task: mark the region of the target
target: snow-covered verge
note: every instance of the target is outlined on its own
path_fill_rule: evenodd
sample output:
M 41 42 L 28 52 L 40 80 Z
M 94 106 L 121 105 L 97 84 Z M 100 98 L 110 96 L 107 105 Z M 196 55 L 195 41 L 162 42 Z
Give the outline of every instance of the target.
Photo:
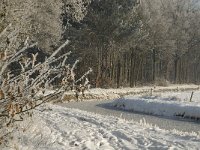
M 118 108 L 125 110 L 133 111 L 138 112 L 162 116 L 170 116 L 168 117 L 174 116 L 178 116 L 186 118 L 196 119 L 200 120 L 200 91 L 195 91 L 194 94 L 194 98 L 193 96 L 192 102 L 190 102 L 191 92 L 181 92 L 175 93 L 177 92 L 163 93 L 159 94 L 155 96 L 126 96 L 126 97 L 115 100 L 111 105 Z
M 96 94 L 100 93 L 113 94 L 111 93 L 117 94 L 122 96 L 125 95 L 135 94 L 150 93 L 151 91 L 154 92 L 165 92 L 180 91 L 195 90 L 199 90 L 199 86 L 198 85 L 190 84 L 185 85 L 183 84 L 184 85 L 178 84 L 171 84 L 173 85 L 165 86 L 146 86 L 130 88 L 125 88 L 121 87 L 123 88 L 113 89 L 91 89 L 92 94 L 93 93 L 97 93 Z
M 93 150 L 97 149 L 107 150 L 118 149 L 116 150 L 125 149 L 129 150 L 138 149 L 199 149 L 200 145 L 200 138 L 199 133 L 186 133 L 175 131 L 168 131 L 157 128 L 159 127 L 154 127 L 145 122 L 145 119 L 139 123 L 132 121 L 128 121 L 121 118 L 117 118 L 109 116 L 103 116 L 78 110 L 74 109 L 69 109 L 59 106 L 49 105 L 45 111 L 37 111 L 36 109 L 35 115 L 32 119 L 24 121 L 23 123 L 20 123 L 18 130 L 13 135 L 13 140 L 8 144 L 6 148 L 0 147 L 0 149 L 4 150 L 9 149 L 32 150 L 42 149 L 43 150 L 83 150 L 81 149 Z M 44 110 L 44 108 L 39 108 L 40 110 Z
M 178 85 L 174 84 L 176 85 L 171 85 L 166 87 L 160 86 L 148 86 L 131 88 L 127 88 L 111 89 L 93 88 L 88 90 L 84 92 L 84 96 L 83 97 L 80 93 L 79 100 L 89 100 L 93 99 L 97 100 L 106 99 L 116 99 L 121 97 L 121 96 L 133 94 L 151 93 L 154 92 L 162 92 L 177 91 L 196 90 L 200 89 L 199 88 L 199 86 L 195 85 Z M 62 99 L 64 101 L 68 101 L 77 100 L 75 96 L 75 92 L 71 91 L 65 93 Z
M 162 100 L 166 100 L 168 101 L 170 100 L 182 102 L 189 102 L 190 100 L 190 98 L 192 102 L 199 102 L 200 104 L 200 90 L 194 90 L 196 91 L 191 91 L 177 92 L 171 92 L 157 93 L 152 95 L 155 95 L 155 99 L 157 97 L 161 97 Z M 193 92 L 193 93 L 192 100 L 191 97 L 192 92 Z

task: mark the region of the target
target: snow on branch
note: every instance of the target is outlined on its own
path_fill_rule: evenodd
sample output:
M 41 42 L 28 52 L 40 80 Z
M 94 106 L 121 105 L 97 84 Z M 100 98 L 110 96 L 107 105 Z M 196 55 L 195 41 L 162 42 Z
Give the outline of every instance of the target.
M 69 40 L 68 40 L 56 50 L 47 60 L 50 60 L 60 52 L 65 46 L 69 44 Z
M 29 48 L 33 48 L 34 47 L 38 44 L 36 43 L 33 44 L 27 47 L 24 47 L 15 54 L 8 60 L 6 60 L 6 61 L 2 67 L 2 68 L 0 72 L 0 78 L 4 72 L 12 62 L 18 61 L 23 55 L 20 55 Z
M 87 75 L 91 73 L 92 72 L 92 68 L 89 68 L 89 69 L 82 77 L 75 81 L 77 82 L 74 83 L 78 83 L 78 82 L 83 80 L 83 79 L 87 77 Z

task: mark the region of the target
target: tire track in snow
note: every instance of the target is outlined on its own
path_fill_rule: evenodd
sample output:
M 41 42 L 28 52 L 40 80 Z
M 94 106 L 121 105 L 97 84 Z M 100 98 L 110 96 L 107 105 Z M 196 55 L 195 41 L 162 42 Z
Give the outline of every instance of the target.
M 150 124 L 157 126 L 162 129 L 171 130 L 175 129 L 179 131 L 188 132 L 194 132 L 199 133 L 200 129 L 200 123 L 198 122 L 194 122 L 190 120 L 165 117 L 157 116 L 153 116 L 140 113 L 124 111 L 110 107 L 109 104 L 110 102 L 111 104 L 112 100 L 105 100 L 101 101 L 93 101 L 75 102 L 57 104 L 68 108 L 73 108 L 86 111 L 95 113 L 107 116 L 113 116 L 126 119 L 127 120 L 133 120 L 137 122 L 139 122 L 144 119 Z
M 44 109 L 48 111 L 41 112 L 37 110 L 33 119 L 32 126 L 24 133 L 16 133 L 15 137 L 18 139 L 18 143 L 14 143 L 15 145 L 19 145 L 18 149 L 23 150 L 81 150 L 120 150 L 149 149 L 157 149 L 161 150 L 170 149 L 198 149 L 200 146 L 200 138 L 198 135 L 190 134 L 182 134 L 174 132 L 171 132 L 154 127 L 145 123 L 139 123 L 111 116 L 106 116 L 87 112 L 76 109 L 67 108 L 59 106 L 48 104 L 49 109 Z
M 110 117 L 110 121 L 108 121 L 108 117 L 93 115 L 87 113 L 82 112 L 82 110 L 79 114 L 77 109 L 74 114 L 73 109 L 69 109 L 61 110 L 57 108 L 46 115 L 42 115 L 41 117 L 48 122 L 47 120 L 49 120 L 48 126 L 54 126 L 54 129 L 59 132 L 63 133 L 63 126 L 59 127 L 63 122 L 67 122 L 71 121 L 72 127 L 77 131 L 70 133 L 72 137 L 68 138 L 72 141 L 70 145 L 72 148 L 74 143 L 77 148 L 84 149 L 86 148 L 91 149 L 91 146 L 100 149 L 104 149 L 105 147 L 110 149 L 114 148 L 115 149 L 167 149 L 175 147 L 179 149 L 183 149 L 186 145 L 182 145 L 182 141 L 186 140 L 185 137 L 182 139 L 175 140 L 175 144 L 170 137 L 174 135 L 170 133 L 164 133 L 168 136 L 168 138 L 160 136 L 160 134 L 155 134 L 156 130 L 154 128 L 150 128 L 146 129 L 146 127 L 142 127 L 138 129 L 136 125 L 125 120 L 117 118 Z M 86 130 L 85 135 L 80 136 L 79 132 L 84 132 L 83 129 Z M 187 137 L 189 141 L 191 137 Z M 54 120 L 56 116 L 57 120 Z

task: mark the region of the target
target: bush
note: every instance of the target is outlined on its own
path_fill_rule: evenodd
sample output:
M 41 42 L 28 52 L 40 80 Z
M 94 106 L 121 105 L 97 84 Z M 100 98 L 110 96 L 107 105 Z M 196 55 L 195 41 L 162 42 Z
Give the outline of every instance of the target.
M 42 62 L 37 61 L 38 53 L 32 53 L 31 57 L 26 57 L 26 53 L 28 49 L 33 48 L 37 45 L 36 43 L 29 45 L 26 43 L 20 50 L 16 52 L 10 51 L 6 48 L 6 50 L 1 52 L 0 67 L 0 106 L 0 144 L 5 144 L 8 139 L 14 130 L 16 122 L 23 121 L 27 117 L 31 117 L 35 108 L 54 99 L 63 95 L 66 90 L 77 90 L 77 87 L 84 87 L 88 86 L 89 82 L 86 77 L 91 71 L 91 69 L 87 72 L 80 78 L 77 81 L 75 78 L 75 69 L 78 61 L 71 65 L 66 63 L 67 59 L 71 52 L 65 53 L 60 56 L 59 53 L 66 45 L 68 45 L 69 41 L 67 41 L 57 49 L 47 58 Z M 51 87 L 55 79 L 60 79 L 59 87 L 57 90 L 49 92 L 47 89 Z M 13 63 L 17 63 L 21 67 L 11 71 L 10 67 Z M 78 83 L 85 80 L 85 83 L 80 86 Z M 15 75 L 16 70 L 20 73 Z M 3 36 L 0 32 L 0 37 Z M 6 33 L 5 29 L 3 32 Z M 7 46 L 9 46 L 9 42 Z

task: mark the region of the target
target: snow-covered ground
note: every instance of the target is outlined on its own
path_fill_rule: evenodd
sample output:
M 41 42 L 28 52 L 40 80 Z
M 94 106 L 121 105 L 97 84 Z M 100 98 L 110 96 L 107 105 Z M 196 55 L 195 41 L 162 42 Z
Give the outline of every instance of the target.
M 179 85 L 173 84 L 175 85 L 166 86 L 168 87 L 160 86 L 151 86 L 153 87 L 149 86 L 138 87 L 130 88 L 125 88 L 121 87 L 123 88 L 114 89 L 110 88 L 111 89 L 105 89 L 97 88 L 91 89 L 87 92 L 92 93 L 93 93 L 97 95 L 103 95 L 108 96 L 112 94 L 113 95 L 117 94 L 118 95 L 122 95 L 135 94 L 139 93 L 137 94 L 144 93 L 150 93 L 151 91 L 151 89 L 156 92 L 157 92 L 161 91 L 159 92 L 172 91 L 178 91 L 176 90 L 182 91 L 187 90 L 198 89 L 199 87 L 199 86 L 191 84 L 192 85 Z
M 47 103 L 46 105 L 35 110 L 33 118 L 18 123 L 17 127 L 11 136 L 11 140 L 7 146 L 5 147 L 0 146 L 0 149 L 5 150 L 9 149 L 32 150 L 50 150 L 59 149 L 68 150 L 86 149 L 90 150 L 99 149 L 108 150 L 117 149 L 187 149 L 198 149 L 200 146 L 200 133 L 196 132 L 187 133 L 174 130 L 168 130 L 160 129 L 149 124 L 144 119 L 139 122 L 111 116 L 101 115 L 87 112 L 76 109 L 66 108 Z M 187 102 L 191 95 L 191 92 L 179 92 L 181 93 L 174 92 L 159 94 L 156 92 L 167 91 L 179 91 L 199 88 L 195 85 L 175 85 L 168 87 L 150 87 L 132 88 L 110 89 L 92 89 L 86 92 L 86 95 L 89 95 L 87 99 L 112 99 L 119 98 L 124 95 L 131 94 L 143 94 L 149 95 L 154 89 L 156 96 L 125 96 L 125 98 L 116 100 L 112 105 L 126 109 L 137 111 L 161 115 L 166 115 L 170 116 L 175 114 L 178 115 L 196 113 L 194 115 L 200 115 L 200 99 L 199 101 L 200 93 L 195 91 L 193 99 L 193 102 Z M 47 90 L 44 95 L 55 92 Z M 69 97 L 74 94 L 73 92 L 65 94 Z M 170 111 L 161 109 L 159 108 L 169 108 Z M 186 105 L 189 111 L 185 111 Z M 39 93 L 38 96 L 43 95 L 43 93 Z M 181 110 L 179 114 L 176 110 Z M 177 109 L 178 106 L 182 109 Z
M 192 100 L 192 102 L 190 102 L 191 94 L 193 92 L 177 92 L 157 93 L 152 96 L 145 95 L 141 96 L 142 95 L 132 96 L 126 96 L 122 98 L 115 100 L 112 104 L 112 106 L 122 109 L 126 110 L 133 111 L 150 114 L 164 116 L 178 116 L 187 118 L 200 119 L 200 91 L 195 91 Z
M 170 101 L 169 100 L 175 101 L 184 102 L 186 103 L 189 102 L 191 97 L 192 91 L 186 91 L 182 92 L 167 92 L 154 94 L 155 96 L 163 98 L 161 99 L 164 100 Z M 197 91 L 193 91 L 194 93 L 193 92 L 192 102 L 195 102 L 200 103 L 200 92 L 198 89 Z
M 3 149 L 9 149 L 32 150 L 77 150 L 81 149 L 92 150 L 98 149 L 107 150 L 117 149 L 115 150 L 125 149 L 127 150 L 140 149 L 199 149 L 200 145 L 200 138 L 199 134 L 195 133 L 182 133 L 174 130 L 172 131 L 166 131 L 150 125 L 143 120 L 139 123 L 132 121 L 128 121 L 121 118 L 117 118 L 109 116 L 104 116 L 86 112 L 74 109 L 70 109 L 59 106 L 52 105 L 48 105 L 46 111 L 36 111 L 34 116 L 31 120 L 27 120 L 22 123 L 20 123 L 18 131 L 14 133 L 13 137 L 14 137 L 13 141 L 9 144 L 7 148 L 0 148 Z M 45 107 L 39 109 L 43 110 Z

